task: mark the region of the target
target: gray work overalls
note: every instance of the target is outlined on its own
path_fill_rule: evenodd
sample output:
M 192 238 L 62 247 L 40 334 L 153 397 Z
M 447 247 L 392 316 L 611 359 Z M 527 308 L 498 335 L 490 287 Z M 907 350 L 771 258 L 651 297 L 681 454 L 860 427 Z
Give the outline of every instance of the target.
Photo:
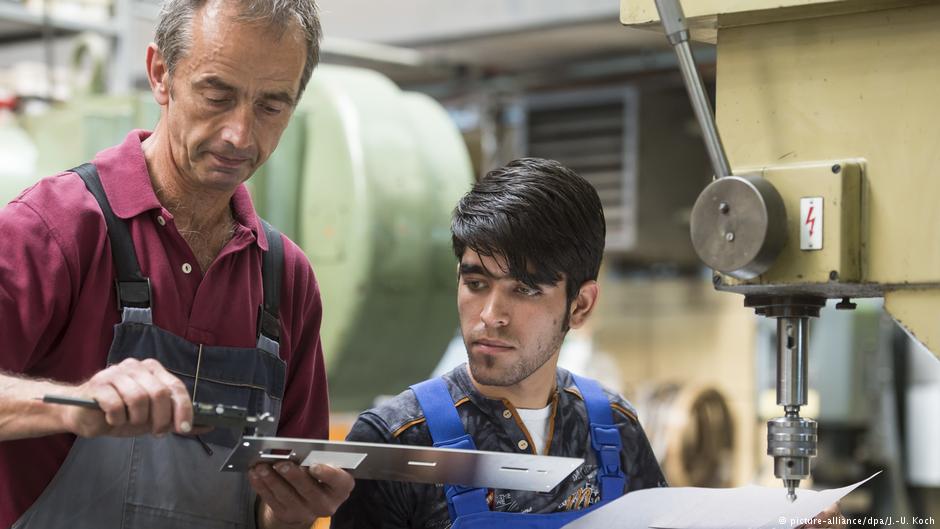
M 246 528 L 255 526 L 254 494 L 244 474 L 218 471 L 242 432 L 216 429 L 198 438 L 171 434 L 158 439 L 150 435 L 131 438 L 77 438 L 61 468 L 39 498 L 14 525 L 13 529 L 185 529 Z M 123 320 L 116 326 L 107 362 L 110 366 L 128 358 L 155 359 L 184 382 L 194 401 L 245 407 L 251 416 L 267 412 L 278 420 L 287 372 L 278 350 L 279 327 L 278 310 L 283 254 L 281 236 L 262 220 L 269 244 L 263 260 L 264 305 L 259 310 L 257 347 L 253 348 L 218 347 L 195 344 L 153 325 L 149 279 L 142 276 L 127 225 L 112 212 L 94 166 L 88 163 L 75 169 L 100 205 L 106 221 L 117 274 L 117 292 Z M 276 431 L 276 421 L 260 434 L 273 435 Z

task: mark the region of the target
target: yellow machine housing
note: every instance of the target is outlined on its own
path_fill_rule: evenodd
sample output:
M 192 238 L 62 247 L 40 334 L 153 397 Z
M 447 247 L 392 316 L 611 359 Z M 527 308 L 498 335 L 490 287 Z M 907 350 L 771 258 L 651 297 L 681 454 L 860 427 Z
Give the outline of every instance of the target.
M 788 239 L 773 265 L 757 277 L 741 281 L 722 274 L 716 281 L 717 289 L 749 294 L 811 294 L 831 298 L 884 296 L 886 310 L 934 354 L 940 353 L 940 226 L 940 180 L 933 175 L 940 159 L 940 135 L 936 134 L 937 88 L 940 84 L 940 63 L 932 59 L 940 45 L 940 3 L 912 0 L 694 0 L 683 4 L 693 39 L 717 44 L 716 120 L 734 174 L 759 174 L 774 185 L 786 204 Z M 823 250 L 800 250 L 800 199 L 811 196 L 824 198 Z M 621 23 L 662 31 L 654 0 L 621 0 Z

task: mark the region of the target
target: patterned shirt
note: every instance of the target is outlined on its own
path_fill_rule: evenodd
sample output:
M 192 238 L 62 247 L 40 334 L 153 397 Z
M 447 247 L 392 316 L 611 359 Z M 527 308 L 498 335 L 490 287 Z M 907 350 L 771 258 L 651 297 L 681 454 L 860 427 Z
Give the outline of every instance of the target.
M 558 367 L 552 401 L 545 455 L 584 458 L 585 463 L 548 493 L 510 490 L 489 490 L 487 497 L 491 510 L 526 513 L 551 513 L 585 508 L 599 501 L 600 491 L 597 479 L 597 459 L 590 442 L 587 413 L 580 394 L 569 372 Z M 332 518 L 332 528 L 389 528 L 445 529 L 451 526 L 443 485 L 366 480 L 359 479 L 350 497 Z M 467 368 L 465 363 L 444 376 L 462 422 L 479 450 L 506 452 L 537 453 L 514 405 L 506 400 L 486 398 L 477 391 L 470 378 Z M 361 414 L 347 437 L 348 441 L 428 446 L 433 445 L 422 411 L 413 392 L 408 389 L 383 404 Z M 624 492 L 667 485 L 633 407 L 625 399 L 605 388 L 622 441 L 621 466 L 627 478 Z

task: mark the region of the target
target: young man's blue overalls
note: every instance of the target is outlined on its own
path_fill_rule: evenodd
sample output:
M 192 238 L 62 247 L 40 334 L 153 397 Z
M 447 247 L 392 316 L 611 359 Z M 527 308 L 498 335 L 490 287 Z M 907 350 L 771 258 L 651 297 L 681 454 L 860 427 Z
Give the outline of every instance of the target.
M 588 509 L 547 514 L 533 514 L 490 511 L 486 499 L 486 489 L 446 485 L 445 490 L 453 529 L 473 529 L 498 527 L 502 529 L 552 529 L 559 528 L 595 508 L 621 496 L 627 485 L 627 480 L 620 465 L 621 441 L 619 431 L 614 423 L 609 401 L 596 381 L 572 374 L 585 404 L 590 425 L 591 445 L 595 450 L 599 462 L 598 477 L 601 490 L 601 501 Z M 446 384 L 442 378 L 436 378 L 411 386 L 423 411 L 435 447 L 475 449 L 475 444 L 461 422 Z

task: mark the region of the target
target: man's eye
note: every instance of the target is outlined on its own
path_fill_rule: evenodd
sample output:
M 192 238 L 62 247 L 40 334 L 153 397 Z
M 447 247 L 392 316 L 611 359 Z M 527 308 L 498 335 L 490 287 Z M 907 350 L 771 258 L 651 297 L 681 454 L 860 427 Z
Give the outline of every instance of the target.
M 270 115 L 275 115 L 279 114 L 282 110 L 281 108 L 272 106 L 270 105 L 262 105 L 260 106 L 263 112 Z
M 216 105 L 221 105 L 226 104 L 229 100 L 222 98 L 223 99 L 217 98 L 206 97 L 207 101 L 211 104 Z
M 464 284 L 469 290 L 474 291 L 484 288 L 484 285 L 482 281 L 472 280 L 464 280 Z
M 541 290 L 524 286 L 517 287 L 517 291 L 524 296 L 533 297 L 540 295 L 542 292 Z

